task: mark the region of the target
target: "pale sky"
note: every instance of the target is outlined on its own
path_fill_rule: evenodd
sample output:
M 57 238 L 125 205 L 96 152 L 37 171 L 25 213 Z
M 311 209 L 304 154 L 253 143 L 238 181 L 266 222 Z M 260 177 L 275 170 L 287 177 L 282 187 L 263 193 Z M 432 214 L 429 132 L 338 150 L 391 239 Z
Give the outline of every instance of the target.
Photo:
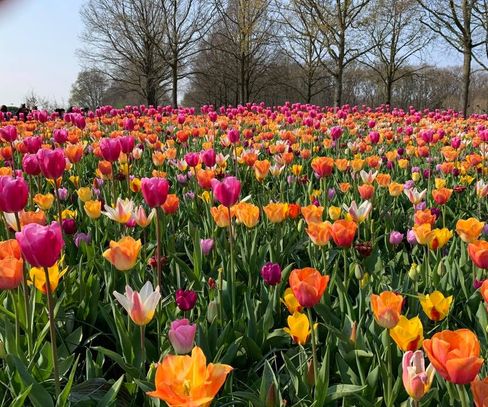
M 0 0 L 0 104 L 19 105 L 31 91 L 50 100 L 55 100 L 60 104 L 67 104 L 71 85 L 75 80 L 80 69 L 79 61 L 75 53 L 80 44 L 80 37 L 83 27 L 79 13 L 83 0 Z
M 85 0 L 0 0 L 0 104 L 18 105 L 24 101 L 27 95 L 33 92 L 37 95 L 61 106 L 67 106 L 71 87 L 81 68 L 75 50 L 81 46 L 80 37 L 83 27 L 79 11 Z M 461 64 L 460 54 L 446 52 L 446 47 L 429 49 L 427 60 L 441 66 Z

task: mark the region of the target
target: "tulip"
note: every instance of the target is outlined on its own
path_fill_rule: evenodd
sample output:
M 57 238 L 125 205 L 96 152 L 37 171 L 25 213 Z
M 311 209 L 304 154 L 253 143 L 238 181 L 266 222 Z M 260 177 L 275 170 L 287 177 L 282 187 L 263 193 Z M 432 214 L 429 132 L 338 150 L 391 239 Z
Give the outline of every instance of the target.
M 169 355 L 165 356 L 162 362 L 158 365 L 155 380 L 156 391 L 146 393 L 152 397 L 158 398 L 164 401 L 170 406 L 199 406 L 203 407 L 209 405 L 219 391 L 232 367 L 228 365 L 220 364 L 212 364 L 206 365 L 206 359 L 204 353 L 199 347 L 194 347 L 190 356 L 186 355 L 182 356 Z
M 115 209 L 107 205 L 104 206 L 105 212 L 102 213 L 109 218 L 119 223 L 124 224 L 128 222 L 131 218 L 134 206 L 134 202 L 129 199 L 124 200 L 119 197 L 118 196 Z M 86 209 L 86 203 L 85 205 L 85 211 Z
M 367 172 L 363 170 L 360 171 L 360 176 L 364 184 L 372 184 L 375 180 L 378 174 L 378 171 L 374 172 L 371 171 Z
M 153 208 L 147 217 L 144 209 L 141 205 L 136 208 L 136 209 L 133 214 L 133 219 L 139 227 L 145 228 L 151 224 L 152 220 L 156 212 Z
M 301 212 L 307 224 L 308 223 L 317 222 L 321 222 L 323 214 L 324 208 L 320 206 L 310 205 L 301 208 Z
M 9 125 L 2 128 L 0 128 L 0 138 L 5 141 L 9 143 L 11 143 L 17 139 L 17 129 L 15 126 Z
M 22 165 L 23 171 L 27 174 L 32 176 L 36 176 L 40 174 L 41 172 L 39 165 L 39 163 L 36 155 L 34 154 L 25 154 L 22 160 Z
M 79 232 L 75 234 L 74 241 L 76 247 L 80 247 L 81 243 L 83 242 L 88 245 L 91 243 L 91 236 L 89 233 L 87 234 L 80 232 Z
M 374 188 L 372 185 L 368 184 L 364 184 L 358 187 L 358 191 L 360 195 L 361 199 L 365 200 L 369 200 L 373 197 L 374 193 Z
M 262 266 L 260 273 L 264 281 L 267 285 L 273 286 L 278 284 L 281 280 L 281 269 L 280 265 L 276 263 L 269 262 L 265 264 Z
M 417 205 L 418 204 L 425 199 L 425 198 L 427 191 L 426 189 L 420 192 L 415 188 L 416 189 L 409 188 L 404 189 L 404 190 L 404 192 L 409 200 L 413 205 Z
M 292 289 L 291 288 L 287 288 L 284 293 L 282 301 L 285 305 L 287 307 L 288 311 L 290 314 L 294 314 L 296 312 L 301 312 L 302 308 L 302 307 L 295 296 Z
M 64 144 L 68 139 L 68 131 L 65 129 L 55 129 L 53 132 L 53 137 L 56 143 L 60 144 Z
M 80 200 L 84 203 L 91 200 L 93 196 L 91 188 L 87 187 L 81 187 L 83 188 L 79 188 L 76 192 Z
M 395 246 L 399 245 L 402 241 L 404 236 L 403 234 L 397 231 L 392 231 L 389 236 L 389 243 Z
M 319 177 L 320 178 L 326 177 L 331 175 L 334 167 L 334 159 L 330 157 L 317 157 L 312 160 L 311 165 L 311 166 L 313 170 Z
M 466 220 L 459 219 L 456 224 L 456 231 L 460 238 L 466 243 L 471 243 L 478 239 L 482 232 L 485 224 L 486 223 L 478 221 L 476 218 L 470 218 Z
M 161 297 L 158 286 L 154 291 L 152 284 L 149 281 L 145 283 L 140 292 L 135 291 L 127 284 L 125 288 L 125 295 L 124 295 L 114 290 L 113 294 L 117 300 L 127 312 L 134 323 L 139 326 L 145 326 L 152 320 L 158 303 Z
M 464 385 L 471 382 L 477 375 L 484 361 L 480 356 L 480 345 L 478 339 L 474 333 L 467 329 L 460 329 L 455 331 L 446 330 L 434 334 L 432 338 L 424 341 L 423 346 L 428 358 L 438 373 L 446 380 L 452 383 Z
M 433 250 L 437 250 L 445 246 L 454 233 L 445 227 L 441 229 L 434 229 L 428 234 L 427 241 L 429 248 Z
M 264 211 L 268 220 L 272 223 L 280 223 L 287 219 L 288 213 L 288 203 L 270 203 L 263 207 L 263 212 Z
M 210 210 L 212 216 L 217 226 L 222 228 L 227 227 L 230 225 L 231 218 L 234 216 L 235 210 L 234 211 L 231 207 L 230 214 L 229 213 L 229 209 L 222 205 L 217 206 L 219 207 L 212 207 Z
M 11 289 L 17 288 L 20 284 L 23 278 L 23 261 L 21 257 L 21 252 L 19 244 L 15 239 L 0 242 L 0 290 Z
M 187 163 L 189 167 L 195 167 L 199 164 L 200 160 L 200 155 L 197 153 L 186 153 L 184 157 L 185 162 Z
M 428 223 L 432 226 L 435 222 L 436 221 L 436 217 L 432 211 L 431 209 L 426 209 L 424 210 L 417 210 L 414 215 L 414 221 L 415 225 L 420 225 Z
M 192 350 L 196 331 L 196 325 L 190 323 L 188 319 L 181 319 L 171 322 L 170 329 L 168 335 L 173 348 L 177 354 L 187 354 Z
M 32 267 L 29 272 L 30 281 L 42 294 L 47 294 L 47 284 L 46 275 L 45 271 L 43 267 Z M 59 262 L 57 262 L 52 266 L 47 268 L 48 276 L 49 276 L 50 290 L 51 293 L 55 292 L 61 278 L 67 272 L 68 268 L 67 267 L 61 271 L 59 269 Z
M 331 224 L 327 221 L 325 222 L 317 222 L 309 223 L 306 231 L 313 243 L 319 246 L 325 246 L 329 241 L 331 237 Z
M 311 332 L 310 327 L 310 323 L 308 317 L 302 313 L 296 312 L 292 315 L 288 316 L 287 320 L 288 326 L 282 329 L 291 336 L 294 342 L 300 345 L 305 345 Z
M 400 295 L 390 291 L 384 291 L 379 295 L 371 294 L 371 304 L 375 320 L 382 327 L 388 329 L 394 328 L 398 323 L 400 319 L 400 316 L 403 303 L 403 297 Z
M 330 219 L 334 221 L 340 218 L 341 214 L 341 208 L 333 206 L 330 206 L 328 210 L 328 212 Z
M 164 204 L 167 198 L 169 188 L 169 184 L 166 179 L 162 178 L 152 177 L 154 178 L 143 178 L 141 181 L 141 188 L 144 199 L 150 208 L 155 208 Z
M 294 295 L 302 307 L 313 307 L 319 302 L 327 287 L 330 277 L 328 276 L 322 276 L 319 271 L 310 267 L 300 269 L 294 269 L 291 273 L 289 279 L 289 283 Z
M 42 194 L 36 194 L 33 199 L 33 202 L 41 209 L 45 211 L 49 210 L 53 205 L 54 204 L 54 200 L 55 198 L 53 194 L 49 193 L 44 195 Z
M 484 269 L 488 269 L 488 242 L 480 240 L 477 240 L 473 242 L 468 244 L 468 253 L 470 258 L 475 265 L 480 268 Z
M 120 142 L 118 138 L 102 138 L 100 141 L 100 150 L 102 154 L 104 160 L 111 162 L 114 162 L 118 160 L 121 152 L 122 147 Z
M 19 244 L 25 260 L 35 267 L 44 268 L 48 268 L 54 266 L 59 258 L 64 244 L 60 224 L 52 221 L 51 225 L 43 226 L 35 223 L 29 224 L 23 227 L 22 231 L 16 232 L 15 237 Z
M 396 325 L 390 329 L 390 335 L 397 345 L 402 351 L 415 351 L 421 347 L 423 339 L 423 327 L 419 317 L 417 316 L 409 320 L 405 316 L 401 315 Z
M 205 150 L 205 151 L 201 153 L 201 159 L 202 161 L 207 167 L 211 167 L 215 166 L 216 162 L 216 154 L 214 150 L 212 149 L 208 149 L 210 150 Z
M 90 219 L 98 219 L 101 215 L 101 201 L 96 201 L 90 200 L 84 203 L 84 209 L 86 213 Z
M 135 143 L 135 140 L 133 136 L 121 136 L 123 137 L 119 137 L 120 145 L 121 145 L 121 149 L 124 154 L 129 154 L 133 151 Z
M 351 215 L 352 220 L 357 223 L 362 223 L 369 215 L 372 209 L 372 205 L 371 202 L 367 201 L 362 202 L 359 208 L 354 200 L 349 207 L 344 204 L 343 207 L 344 210 Z
M 288 215 L 287 213 L 288 218 L 293 219 L 299 218 L 298 217 L 301 211 L 301 206 L 298 204 L 291 203 L 289 204 L 288 205 Z
M 202 254 L 206 256 L 212 251 L 214 244 L 214 240 L 212 239 L 201 239 L 200 241 L 200 245 L 202 252 Z
M 447 203 L 451 196 L 453 191 L 452 189 L 442 188 L 440 188 L 432 191 L 432 195 L 435 202 L 439 205 L 443 205 Z
M 14 213 L 22 211 L 27 204 L 29 192 L 28 185 L 22 177 L 0 176 L 0 211 L 10 213 Z
M 47 149 L 40 149 L 37 153 L 37 157 L 40 169 L 43 175 L 47 178 L 52 180 L 56 180 L 61 177 L 64 173 L 66 166 L 66 162 L 64 152 L 62 149 L 58 148 L 53 150 Z
M 332 225 L 330 230 L 332 238 L 337 246 L 343 248 L 349 248 L 354 240 L 357 229 L 357 225 L 355 222 L 346 220 L 336 220 Z
M 32 137 L 27 137 L 23 139 L 23 142 L 29 154 L 36 154 L 39 149 L 41 148 L 42 144 L 42 138 L 39 136 L 30 136 Z
M 68 235 L 72 235 L 76 233 L 77 228 L 76 221 L 73 219 L 63 219 L 62 222 L 62 228 L 64 233 Z
M 213 195 L 221 204 L 228 208 L 229 208 L 237 202 L 240 194 L 241 188 L 241 184 L 239 180 L 235 177 L 230 176 L 225 178 L 222 182 L 215 179 L 213 179 L 211 183 Z
M 252 204 L 242 202 L 234 206 L 235 214 L 238 222 L 244 224 L 248 228 L 252 228 L 258 224 L 259 218 L 259 208 Z
M 402 380 L 406 391 L 412 399 L 418 402 L 428 393 L 432 384 L 435 373 L 434 366 L 430 363 L 426 370 L 425 368 L 424 353 L 420 350 L 414 351 L 416 352 L 410 351 L 404 353 L 402 361 Z
M 430 294 L 424 295 L 419 295 L 420 302 L 424 312 L 432 321 L 442 321 L 448 314 L 452 302 L 453 296 L 445 297 L 440 291 L 435 291 Z
M 192 290 L 188 290 L 178 289 L 176 292 L 176 303 L 179 308 L 183 311 L 188 311 L 192 309 L 195 305 L 197 300 L 197 294 L 196 292 Z
M 129 236 L 125 236 L 117 242 L 115 241 L 110 241 L 110 247 L 103 253 L 103 257 L 107 260 L 119 271 L 126 271 L 132 269 L 135 265 L 142 245 L 140 240 L 136 240 Z
M 477 377 L 471 383 L 471 391 L 473 395 L 473 400 L 476 407 L 486 407 L 488 404 L 488 377 L 481 380 Z

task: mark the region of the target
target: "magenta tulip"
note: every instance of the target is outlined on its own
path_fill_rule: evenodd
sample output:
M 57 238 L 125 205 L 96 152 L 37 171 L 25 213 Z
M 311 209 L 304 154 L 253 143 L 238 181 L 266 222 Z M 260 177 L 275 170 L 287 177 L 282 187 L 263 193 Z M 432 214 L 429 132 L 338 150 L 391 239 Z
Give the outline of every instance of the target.
M 24 179 L 22 177 L 0 176 L 0 211 L 10 213 L 19 212 L 24 209 L 27 203 L 29 191 L 28 186 Z
M 42 138 L 39 136 L 32 136 L 24 139 L 23 142 L 24 144 L 27 149 L 28 153 L 33 154 L 37 153 L 37 151 L 41 148 L 42 144 Z
M 7 142 L 12 142 L 16 140 L 17 136 L 17 130 L 15 126 L 10 125 L 2 128 L 0 128 L 0 138 Z
M 21 248 L 22 253 L 26 261 L 35 267 L 52 267 L 59 259 L 64 242 L 60 225 L 56 222 L 53 222 L 49 225 L 43 226 L 35 223 L 29 224 L 23 227 L 22 231 L 16 232 L 15 237 Z
M 40 169 L 42 173 L 46 178 L 55 180 L 62 176 L 65 170 L 66 165 L 66 161 L 63 150 L 59 148 L 53 150 L 47 149 L 42 149 L 37 152 L 37 157 Z
M 117 161 L 120 155 L 122 148 L 121 144 L 119 139 L 115 138 L 102 138 L 100 141 L 100 149 L 104 160 L 108 161 L 113 162 Z
M 211 180 L 212 191 L 215 198 L 223 205 L 227 207 L 231 207 L 233 205 L 238 201 L 241 189 L 241 182 L 235 177 L 231 176 L 225 178 L 222 182 L 215 179 Z
M 197 300 L 197 296 L 196 292 L 192 290 L 188 290 L 178 289 L 176 292 L 176 303 L 179 308 L 183 311 L 188 311 L 192 309 L 195 305 Z
M 141 182 L 141 189 L 144 199 L 150 208 L 154 208 L 163 205 L 165 202 L 168 194 L 169 186 L 169 182 L 163 178 L 154 177 L 152 178 L 143 178 Z
M 24 172 L 29 175 L 34 176 L 39 175 L 41 172 L 39 165 L 39 163 L 36 155 L 34 154 L 25 154 L 22 160 L 22 167 Z

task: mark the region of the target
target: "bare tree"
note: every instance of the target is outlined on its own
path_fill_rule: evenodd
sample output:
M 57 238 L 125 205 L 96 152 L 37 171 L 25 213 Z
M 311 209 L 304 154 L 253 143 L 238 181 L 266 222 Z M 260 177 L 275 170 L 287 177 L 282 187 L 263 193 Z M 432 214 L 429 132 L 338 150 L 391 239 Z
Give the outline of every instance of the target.
M 418 56 L 419 52 L 431 41 L 432 36 L 428 29 L 419 22 L 418 17 L 421 9 L 416 0 L 378 0 L 374 7 L 376 18 L 372 21 L 370 35 L 371 42 L 374 48 L 361 60 L 377 74 L 384 86 L 384 102 L 391 104 L 393 85 L 404 77 L 412 76 L 415 71 L 410 69 L 406 69 L 407 65 L 411 65 L 413 57 Z M 422 69 L 422 64 L 416 69 Z
M 165 90 L 169 76 L 169 72 L 161 54 L 161 47 L 155 44 L 161 44 L 165 35 L 162 12 L 158 4 L 151 0 L 90 0 L 81 8 L 81 14 L 85 27 L 82 37 L 86 47 L 79 52 L 85 62 L 92 64 L 95 68 L 103 72 L 114 81 L 124 83 L 126 87 L 137 92 L 146 99 L 148 104 L 155 105 Z
M 192 60 L 201 49 L 198 45 L 201 39 L 208 33 L 212 26 L 213 14 L 213 7 L 211 3 L 205 0 L 160 0 L 161 13 L 162 19 L 161 23 L 164 28 L 163 42 L 156 42 L 164 61 L 169 67 L 171 71 L 171 84 L 172 94 L 171 98 L 173 107 L 177 107 L 178 101 L 178 82 L 193 73 L 187 68 L 192 65 Z
M 317 26 L 301 2 L 295 0 L 291 0 L 284 2 L 280 0 L 277 3 L 277 9 L 279 13 L 282 29 L 280 30 L 279 41 L 283 53 L 292 61 L 296 64 L 299 69 L 299 75 L 303 86 L 293 86 L 294 90 L 300 94 L 301 98 L 310 103 L 313 97 L 324 91 L 327 87 L 325 83 L 325 74 L 322 64 L 326 54 L 326 50 L 324 44 L 320 37 L 321 33 Z
M 335 90 L 334 101 L 336 107 L 342 105 L 342 98 L 343 78 L 346 67 L 368 52 L 374 47 L 365 44 L 364 30 L 369 17 L 367 12 L 367 7 L 371 0 L 295 0 L 301 4 L 303 10 L 309 13 L 322 35 L 321 37 L 324 45 L 327 51 L 327 58 L 323 62 L 324 67 L 335 80 Z
M 483 62 L 481 55 L 476 52 L 486 47 L 486 34 L 483 29 L 483 16 L 478 13 L 482 10 L 483 2 L 486 7 L 486 1 L 482 0 L 417 0 L 427 14 L 422 20 L 423 23 L 444 40 L 453 48 L 463 54 L 463 73 L 462 110 L 465 117 L 468 111 L 470 94 L 470 85 L 472 70 L 472 63 L 473 59 L 478 63 L 486 67 L 486 62 Z
M 106 76 L 101 72 L 94 70 L 82 70 L 79 74 L 71 89 L 70 99 L 69 103 L 76 106 L 87 107 L 94 110 L 99 106 L 103 104 L 104 97 L 109 86 L 109 82 Z

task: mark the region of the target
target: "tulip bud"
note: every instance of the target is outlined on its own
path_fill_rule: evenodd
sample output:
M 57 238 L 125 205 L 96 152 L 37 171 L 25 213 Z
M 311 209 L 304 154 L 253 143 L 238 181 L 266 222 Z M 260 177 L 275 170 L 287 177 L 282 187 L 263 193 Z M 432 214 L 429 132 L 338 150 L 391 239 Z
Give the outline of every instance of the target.
M 438 276 L 442 276 L 441 277 L 445 274 L 446 270 L 446 269 L 445 265 L 443 261 L 441 261 L 438 266 L 436 271 L 437 271 Z
M 351 342 L 355 344 L 357 339 L 357 323 L 358 322 L 354 321 L 352 326 L 351 329 L 350 338 L 349 338 Z
M 271 383 L 269 387 L 266 395 L 265 406 L 268 407 L 276 407 L 277 403 L 276 387 L 274 383 Z
M 354 273 L 357 280 L 361 280 L 364 276 L 364 273 L 361 267 L 357 262 L 354 266 Z
M 417 279 L 418 273 L 419 272 L 418 267 L 416 263 L 412 263 L 411 267 L 408 273 L 408 275 L 410 279 L 415 281 Z
M 209 323 L 211 323 L 217 318 L 218 314 L 218 303 L 216 300 L 212 300 L 208 305 L 207 310 L 207 314 L 206 316 Z
M 6 355 L 5 349 L 4 342 L 0 340 L 0 359 L 4 359 L 5 358 L 7 354 Z
M 307 368 L 306 379 L 307 383 L 311 386 L 314 386 L 315 384 L 314 365 L 313 359 L 309 359 L 309 360 L 307 363 Z

